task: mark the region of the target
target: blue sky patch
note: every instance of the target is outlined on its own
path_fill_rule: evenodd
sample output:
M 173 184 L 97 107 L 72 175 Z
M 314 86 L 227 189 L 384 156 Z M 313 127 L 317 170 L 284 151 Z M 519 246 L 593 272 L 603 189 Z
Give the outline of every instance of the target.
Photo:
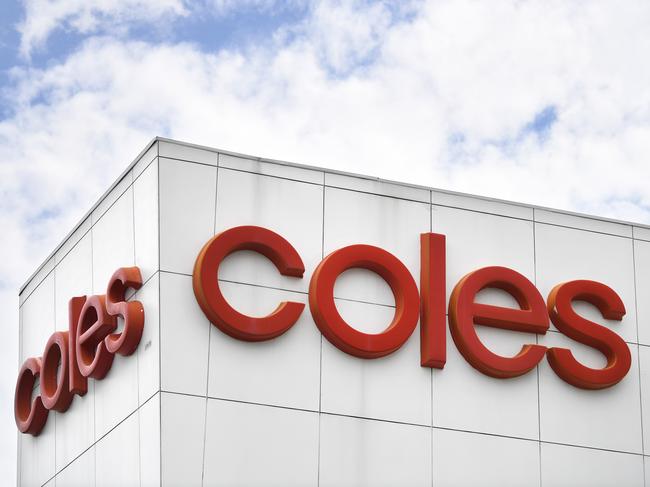
M 526 125 L 524 129 L 524 134 L 529 133 L 534 133 L 543 138 L 547 136 L 552 126 L 558 120 L 556 105 L 548 105 L 534 116 L 533 120 Z

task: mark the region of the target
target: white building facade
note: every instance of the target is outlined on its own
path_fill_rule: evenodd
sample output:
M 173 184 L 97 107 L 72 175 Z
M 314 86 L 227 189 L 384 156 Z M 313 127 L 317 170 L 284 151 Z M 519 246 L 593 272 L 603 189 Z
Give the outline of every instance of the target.
M 200 485 L 355 486 L 522 486 L 603 485 L 650 486 L 650 228 L 643 226 L 366 178 L 240 155 L 156 138 L 28 281 L 20 293 L 20 362 L 42 355 L 51 333 L 68 330 L 68 301 L 75 296 L 104 294 L 111 275 L 117 268 L 138 266 L 144 285 L 128 298 L 142 302 L 145 315 L 143 334 L 135 354 L 115 357 L 109 373 L 102 380 L 88 379 L 88 393 L 75 396 L 67 412 L 51 411 L 39 436 L 18 433 L 18 484 L 26 486 Z M 417 283 L 420 275 L 420 235 L 429 232 L 446 235 L 446 298 L 465 274 L 487 266 L 506 266 L 528 278 L 545 298 L 556 284 L 581 278 L 605 283 L 619 295 L 627 311 L 621 321 L 605 320 L 595 307 L 580 302 L 575 308 L 581 315 L 616 332 L 630 349 L 631 365 L 621 382 L 601 390 L 586 390 L 563 382 L 544 359 L 529 373 L 503 380 L 480 373 L 460 354 L 447 328 L 445 368 L 421 367 L 419 329 L 396 351 L 380 358 L 364 359 L 343 352 L 321 334 L 309 310 L 309 283 L 315 269 L 327 254 L 351 244 L 368 244 L 387 250 L 404 264 Z M 193 294 L 193 268 L 201 248 L 216 234 L 245 224 L 271 229 L 292 244 L 304 262 L 304 278 L 282 276 L 267 258 L 247 249 L 228 256 L 219 269 L 220 288 L 232 308 L 251 316 L 267 316 L 282 301 L 306 303 L 301 316 L 287 332 L 271 340 L 251 342 L 234 339 L 209 322 Z M 354 329 L 379 334 L 395 315 L 395 301 L 389 285 L 373 272 L 358 268 L 341 274 L 334 291 L 337 311 Z M 580 363 L 598 370 L 607 362 L 599 351 L 568 338 L 552 324 L 544 335 L 476 326 L 481 341 L 493 352 L 512 358 L 524 343 L 569 348 Z M 517 307 L 511 295 L 490 289 L 480 295 L 481 303 Z

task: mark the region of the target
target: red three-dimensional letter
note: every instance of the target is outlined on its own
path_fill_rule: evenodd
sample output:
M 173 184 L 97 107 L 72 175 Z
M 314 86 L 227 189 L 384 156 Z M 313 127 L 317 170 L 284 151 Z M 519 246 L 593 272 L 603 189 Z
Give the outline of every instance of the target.
M 523 375 L 535 367 L 544 356 L 547 347 L 534 344 L 525 344 L 515 357 L 505 357 L 495 354 L 482 344 L 476 333 L 475 324 L 511 330 L 544 334 L 550 326 L 544 300 L 532 283 L 522 275 L 511 269 L 503 267 L 486 267 L 468 274 L 462 278 L 453 290 L 449 305 L 449 317 L 451 333 L 459 351 L 472 366 L 487 375 L 499 378 L 509 378 Z M 516 299 L 520 309 L 515 309 L 476 303 L 475 298 L 479 291 L 488 288 L 497 288 L 506 291 Z
M 631 363 L 631 355 L 628 347 L 622 338 L 607 328 L 579 316 L 572 308 L 572 301 L 584 301 L 595 305 L 605 318 L 620 321 L 625 314 L 625 307 L 619 296 L 609 286 L 593 281 L 577 280 L 557 285 L 550 293 L 548 299 L 548 310 L 554 325 L 565 335 L 581 343 L 591 346 L 604 354 L 608 363 L 604 369 L 593 369 L 580 364 L 568 349 L 555 347 L 548 349 L 547 360 L 558 376 L 574 386 L 586 389 L 602 389 L 618 383 L 628 373 Z

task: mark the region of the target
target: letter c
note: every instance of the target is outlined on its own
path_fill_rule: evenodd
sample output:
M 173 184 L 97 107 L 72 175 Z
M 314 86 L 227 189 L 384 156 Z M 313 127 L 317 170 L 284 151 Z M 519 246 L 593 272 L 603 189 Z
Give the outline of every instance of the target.
M 22 366 L 18 376 L 16 387 L 14 406 L 15 420 L 19 431 L 37 436 L 44 427 L 49 412 L 44 406 L 40 395 L 36 396 L 32 402 L 31 398 L 33 389 L 35 385 L 36 378 L 40 376 L 42 363 L 41 359 L 32 357 L 27 359 Z
M 233 252 L 241 250 L 250 250 L 258 252 L 271 260 L 282 275 L 302 278 L 305 270 L 304 265 L 298 253 L 288 241 L 271 230 L 255 226 L 240 226 L 225 231 L 215 236 L 206 243 L 200 252 L 195 263 L 193 274 L 193 289 L 198 303 L 206 316 L 220 330 L 236 339 L 247 341 L 262 341 L 274 338 L 284 333 L 295 324 L 304 308 L 305 304 L 294 302 L 281 302 L 272 313 L 264 317 L 251 317 L 237 311 L 228 303 L 220 290 L 218 280 L 218 270 L 222 261 Z

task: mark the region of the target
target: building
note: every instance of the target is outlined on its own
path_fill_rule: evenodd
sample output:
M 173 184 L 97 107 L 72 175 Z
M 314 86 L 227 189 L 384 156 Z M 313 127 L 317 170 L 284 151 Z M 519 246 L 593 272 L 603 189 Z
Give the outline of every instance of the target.
M 650 227 L 385 181 L 241 155 L 159 138 L 153 140 L 20 290 L 20 362 L 42 355 L 54 330 L 69 330 L 71 297 L 103 295 L 116 268 L 138 266 L 143 284 L 135 293 L 128 291 L 124 298 L 142 303 L 145 318 L 141 337 L 133 355 L 116 355 L 104 379 L 87 379 L 87 394 L 75 396 L 66 412 L 53 407 L 39 435 L 18 433 L 18 485 L 167 485 L 276 485 L 280 486 L 337 485 L 487 485 L 511 486 L 607 485 L 650 485 Z M 322 335 L 312 316 L 310 282 L 325 255 L 352 244 L 371 244 L 392 253 L 409 272 L 398 278 L 407 303 L 402 311 L 418 318 L 408 273 L 419 287 L 421 271 L 421 235 L 430 232 L 446 236 L 446 292 L 429 294 L 447 299 L 431 308 L 443 321 L 453 287 L 468 273 L 490 265 L 514 269 L 535 286 L 544 302 L 556 284 L 574 280 L 593 280 L 610 287 L 626 307 L 623 319 L 605 319 L 597 307 L 581 301 L 574 306 L 579 314 L 614 331 L 629 359 L 626 369 L 620 350 L 609 362 L 625 369 L 612 385 L 598 389 L 577 387 L 558 376 L 543 353 L 530 371 L 511 378 L 489 377 L 458 348 L 447 324 L 445 368 L 421 366 L 421 335 L 417 328 L 400 348 L 375 359 L 359 358 L 365 352 L 343 351 Z M 193 290 L 193 270 L 200 251 L 214 235 L 247 224 L 274 231 L 292 245 L 304 265 L 304 277 L 281 275 L 270 260 L 249 248 L 227 257 L 219 268 L 220 289 L 228 303 L 239 312 L 259 317 L 272 313 L 282 300 L 306 304 L 293 326 L 273 339 L 252 342 L 236 338 L 211 325 Z M 340 317 L 366 335 L 380 336 L 395 314 L 395 299 L 387 282 L 369 269 L 350 269 L 337 280 L 334 295 Z M 603 376 L 607 358 L 594 347 L 569 338 L 553 324 L 537 333 L 476 326 L 481 344 L 504 357 L 514 357 L 524 344 L 570 348 L 578 362 Z M 505 307 L 519 307 L 512 295 L 495 288 L 482 290 L 477 301 Z M 66 348 L 54 348 L 48 378 L 58 392 L 57 365 Z M 25 394 L 45 394 L 31 371 L 25 374 Z

